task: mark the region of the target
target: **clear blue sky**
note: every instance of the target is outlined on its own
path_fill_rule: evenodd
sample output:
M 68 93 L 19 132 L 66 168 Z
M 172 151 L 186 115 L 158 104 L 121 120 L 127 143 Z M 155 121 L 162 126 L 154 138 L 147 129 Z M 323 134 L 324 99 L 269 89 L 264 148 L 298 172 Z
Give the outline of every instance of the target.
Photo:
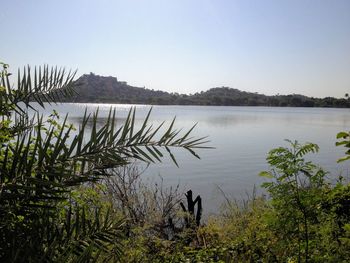
M 343 97 L 345 93 L 350 93 L 350 0 L 278 0 L 274 1 L 262 0 L 257 1 L 213 0 L 134 1 L 100 0 L 91 1 L 85 0 L 14 0 L 8 1 L 0 0 L 0 23 L 1 27 L 0 48 L 0 60 L 9 63 L 13 71 L 26 64 L 35 65 L 44 64 L 57 65 L 78 70 L 78 74 L 93 72 L 97 74 L 115 76 L 133 85 L 181 93 L 193 93 L 218 86 L 227 86 L 243 90 L 268 94 L 287 94 L 296 93 L 319 97 L 330 96 Z

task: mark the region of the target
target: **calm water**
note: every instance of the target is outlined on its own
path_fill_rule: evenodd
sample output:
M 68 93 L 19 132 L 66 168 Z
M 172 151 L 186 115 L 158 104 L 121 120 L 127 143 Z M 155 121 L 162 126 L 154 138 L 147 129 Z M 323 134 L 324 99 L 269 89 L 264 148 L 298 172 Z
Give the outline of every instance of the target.
M 167 157 L 162 163 L 152 164 L 145 172 L 144 177 L 156 181 L 159 175 L 163 176 L 165 185 L 181 185 L 183 189 L 192 189 L 196 194 L 200 194 L 204 200 L 204 209 L 208 212 L 218 211 L 219 204 L 223 202 L 223 197 L 219 190 L 220 187 L 227 195 L 237 198 L 244 198 L 246 193 L 252 193 L 255 184 L 258 189 L 263 179 L 258 176 L 259 171 L 267 169 L 265 158 L 268 151 L 275 147 L 288 144 L 283 139 L 297 140 L 301 142 L 307 141 L 317 143 L 320 147 L 320 152 L 310 158 L 332 173 L 332 176 L 341 174 L 347 177 L 349 172 L 349 163 L 337 164 L 336 160 L 343 155 L 344 150 L 334 146 L 336 133 L 342 130 L 348 130 L 350 126 L 350 109 L 289 108 L 249 107 L 165 106 L 154 106 L 150 121 L 151 123 L 158 124 L 165 120 L 169 123 L 173 116 L 177 117 L 176 127 L 189 129 L 194 123 L 198 124 L 193 136 L 209 136 L 210 141 L 209 145 L 216 149 L 198 151 L 201 161 L 195 158 L 187 152 L 182 150 L 174 150 L 180 168 L 177 168 Z M 110 106 L 117 107 L 117 117 L 123 119 L 132 105 L 82 104 L 63 104 L 49 107 L 45 110 L 45 114 L 49 114 L 54 107 L 60 114 L 69 113 L 70 121 L 78 125 L 86 107 L 90 111 L 94 111 L 99 107 L 101 122 L 108 113 Z M 150 108 L 150 106 L 137 106 L 137 121 L 140 123 Z

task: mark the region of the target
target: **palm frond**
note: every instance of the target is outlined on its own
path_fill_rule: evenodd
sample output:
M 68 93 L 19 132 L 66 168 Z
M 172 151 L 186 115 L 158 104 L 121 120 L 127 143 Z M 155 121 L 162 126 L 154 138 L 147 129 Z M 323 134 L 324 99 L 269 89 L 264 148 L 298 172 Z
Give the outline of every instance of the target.
M 1 102 L 3 104 L 10 104 L 14 106 L 13 110 L 19 113 L 24 113 L 24 109 L 23 106 L 28 107 L 33 107 L 29 104 L 34 101 L 38 103 L 41 107 L 44 107 L 44 102 L 50 103 L 59 101 L 61 98 L 73 95 L 74 91 L 72 84 L 74 78 L 76 74 L 76 71 L 67 71 L 63 68 L 51 67 L 44 65 L 45 66 L 34 67 L 34 70 L 29 66 L 24 67 L 22 71 L 18 69 L 17 76 L 17 81 L 16 86 L 12 86 L 9 79 L 11 74 L 6 71 L 0 76 L 0 86 L 4 87 L 5 91 Z M 25 105 L 21 105 L 22 102 Z
M 99 258 L 104 262 L 116 262 L 111 259 L 116 259 L 120 257 L 122 250 L 122 245 L 120 242 L 123 237 L 124 220 L 114 218 L 111 209 L 109 207 L 107 211 L 103 211 L 99 208 L 84 209 L 84 207 L 77 206 L 73 207 L 71 206 L 64 211 L 66 211 L 64 227 L 56 230 L 56 234 L 52 237 L 54 240 L 41 260 L 45 262 L 49 261 L 54 262 L 86 262 L 90 260 L 95 260 Z
M 140 127 L 136 125 L 136 109 L 132 108 L 122 126 L 118 127 L 116 121 L 116 111 L 111 109 L 103 126 L 97 124 L 99 118 L 98 111 L 91 115 L 86 110 L 80 126 L 77 132 L 68 122 L 68 115 L 60 123 L 54 119 L 48 120 L 37 112 L 29 119 L 26 108 L 34 108 L 31 102 L 37 102 L 41 107 L 45 107 L 45 102 L 56 102 L 63 96 L 69 96 L 73 92 L 72 85 L 75 72 L 67 72 L 63 69 L 45 67 L 37 67 L 32 70 L 29 66 L 18 72 L 16 86 L 11 85 L 7 65 L 0 62 L 3 68 L 0 72 L 0 212 L 1 221 L 0 226 L 0 257 L 12 262 L 16 262 L 19 258 L 30 258 L 36 262 L 39 255 L 43 256 L 42 262 L 56 259 L 60 262 L 85 262 L 89 260 L 107 260 L 106 253 L 112 247 L 117 250 L 112 255 L 118 255 L 119 246 L 112 246 L 112 242 L 119 238 L 121 225 L 116 221 L 110 220 L 109 214 L 96 209 L 94 220 L 87 217 L 86 211 L 78 206 L 74 209 L 71 202 L 66 211 L 66 220 L 62 227 L 62 222 L 57 220 L 58 215 L 57 206 L 67 201 L 67 197 L 73 188 L 87 182 L 95 182 L 110 175 L 110 169 L 122 166 L 135 159 L 147 162 L 160 162 L 164 156 L 163 151 L 167 152 L 176 165 L 178 165 L 172 149 L 179 146 L 198 158 L 195 149 L 208 148 L 206 138 L 194 138 L 190 137 L 194 127 L 184 133 L 180 130 L 175 129 L 175 118 L 163 132 L 164 123 L 156 127 L 148 124 L 151 109 Z M 87 127 L 92 122 L 91 132 Z

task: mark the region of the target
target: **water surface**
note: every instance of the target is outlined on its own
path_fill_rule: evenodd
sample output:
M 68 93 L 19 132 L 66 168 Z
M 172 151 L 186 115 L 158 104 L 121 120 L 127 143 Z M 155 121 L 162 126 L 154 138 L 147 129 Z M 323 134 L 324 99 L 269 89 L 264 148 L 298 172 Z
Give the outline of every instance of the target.
M 259 171 L 268 169 L 265 159 L 268 151 L 276 146 L 287 146 L 286 139 L 317 143 L 320 147 L 320 153 L 309 157 L 330 172 L 332 179 L 341 174 L 347 177 L 349 163 L 337 164 L 336 160 L 343 155 L 344 149 L 335 146 L 337 132 L 350 129 L 350 109 L 310 108 L 243 107 L 213 106 L 153 106 L 150 122 L 159 125 L 163 120 L 169 123 L 176 115 L 176 127 L 188 129 L 194 124 L 198 124 L 192 136 L 209 136 L 210 144 L 216 149 L 204 150 L 198 150 L 201 160 L 196 159 L 189 153 L 180 149 L 174 150 L 180 168 L 176 167 L 170 158 L 165 158 L 162 163 L 151 164 L 144 174 L 144 178 L 151 178 L 156 180 L 159 174 L 163 177 L 165 185 L 175 185 L 179 183 L 184 189 L 192 189 L 195 194 L 200 194 L 204 201 L 204 208 L 208 212 L 218 211 L 219 205 L 224 200 L 219 188 L 228 195 L 237 198 L 243 198 L 247 192 L 251 193 L 255 184 L 258 188 L 264 179 L 258 176 Z M 132 105 L 104 104 L 62 104 L 48 107 L 44 113 L 49 114 L 54 107 L 61 115 L 68 113 L 70 121 L 78 126 L 86 107 L 89 113 L 99 108 L 101 123 L 106 117 L 111 106 L 117 108 L 117 117 L 122 123 Z M 151 107 L 146 105 L 137 105 L 137 121 L 139 125 Z

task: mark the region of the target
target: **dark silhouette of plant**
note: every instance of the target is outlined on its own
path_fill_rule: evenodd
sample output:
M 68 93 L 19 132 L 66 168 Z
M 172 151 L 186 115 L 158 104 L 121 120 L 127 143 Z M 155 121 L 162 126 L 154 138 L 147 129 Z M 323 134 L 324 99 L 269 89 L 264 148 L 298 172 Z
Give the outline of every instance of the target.
M 198 195 L 193 201 L 193 195 L 192 190 L 190 190 L 185 194 L 187 203 L 187 209 L 183 202 L 180 203 L 181 207 L 186 214 L 185 217 L 186 227 L 189 228 L 193 227 L 194 225 L 198 227 L 200 224 L 202 213 L 202 200 L 200 196 Z M 197 203 L 197 211 L 195 211 L 195 206 Z

